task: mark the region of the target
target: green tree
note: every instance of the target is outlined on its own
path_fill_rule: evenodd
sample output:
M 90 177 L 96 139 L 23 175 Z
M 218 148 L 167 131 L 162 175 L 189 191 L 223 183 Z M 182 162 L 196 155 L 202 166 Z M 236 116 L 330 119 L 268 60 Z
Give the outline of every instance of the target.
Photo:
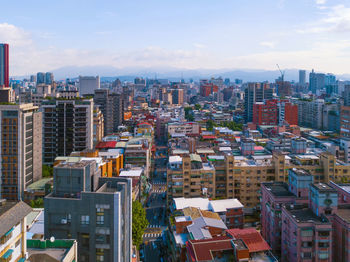
M 196 110 L 200 110 L 201 109 L 201 105 L 199 104 L 195 104 L 195 108 Z
M 142 242 L 142 238 L 143 234 L 149 223 L 146 217 L 146 212 L 142 205 L 139 201 L 133 201 L 132 206 L 132 235 L 133 243 L 138 249 Z
M 44 202 L 43 198 L 39 198 L 35 200 L 31 200 L 30 205 L 32 208 L 43 208 L 44 206 Z
M 43 165 L 42 168 L 42 176 L 45 177 L 52 177 L 53 175 L 53 167 L 47 165 Z

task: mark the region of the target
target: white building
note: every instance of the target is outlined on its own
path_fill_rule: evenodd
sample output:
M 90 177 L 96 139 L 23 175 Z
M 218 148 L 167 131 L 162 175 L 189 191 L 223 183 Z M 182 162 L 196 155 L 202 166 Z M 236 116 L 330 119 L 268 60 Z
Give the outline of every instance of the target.
M 79 94 L 81 95 L 85 95 L 89 94 L 93 95 L 95 90 L 96 89 L 100 89 L 100 78 L 99 76 L 93 77 L 95 76 L 79 76 Z

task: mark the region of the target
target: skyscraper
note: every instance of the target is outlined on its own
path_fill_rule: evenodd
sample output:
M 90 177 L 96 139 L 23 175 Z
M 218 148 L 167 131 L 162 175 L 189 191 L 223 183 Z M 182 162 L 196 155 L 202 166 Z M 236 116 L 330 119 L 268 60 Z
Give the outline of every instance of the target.
M 309 76 L 309 87 L 310 91 L 314 94 L 316 94 L 317 90 L 319 90 L 325 88 L 325 74 L 321 73 L 315 73 L 313 69 Z
M 122 125 L 123 121 L 124 109 L 124 102 L 123 98 L 121 94 L 114 93 L 110 93 L 110 89 L 96 89 L 94 96 L 94 103 L 99 106 L 100 110 L 101 110 L 104 117 L 104 129 L 105 135 L 107 135 L 118 131 L 118 126 Z
M 299 84 L 304 85 L 306 84 L 306 71 L 304 70 L 299 70 Z
M 0 86 L 10 87 L 9 86 L 9 45 L 7 44 L 0 44 Z
M 273 98 L 273 91 L 270 87 L 268 83 L 248 83 L 248 85 L 245 90 L 245 118 L 246 122 L 252 122 L 253 120 L 253 107 L 254 103 L 259 102 L 263 102 L 264 100 L 268 100 Z
M 79 94 L 82 95 L 92 95 L 96 89 L 100 89 L 100 78 L 99 76 L 93 77 L 95 76 L 79 76 Z
M 93 99 L 65 99 L 63 100 L 44 100 L 41 106 L 43 114 L 43 160 L 44 164 L 52 164 L 57 156 L 69 156 L 72 151 L 81 151 L 85 149 L 92 149 L 93 145 Z
M 19 200 L 23 198 L 23 193 L 27 186 L 38 180 L 42 177 L 42 113 L 38 112 L 38 108 L 32 104 L 23 104 L 19 105 L 0 105 L 0 166 L 0 199 L 3 198 L 10 200 Z
M 38 72 L 37 75 L 37 84 L 45 84 L 45 73 L 43 72 Z
M 45 77 L 45 84 L 49 85 L 53 84 L 54 78 L 54 77 L 53 73 L 49 72 L 46 72 Z

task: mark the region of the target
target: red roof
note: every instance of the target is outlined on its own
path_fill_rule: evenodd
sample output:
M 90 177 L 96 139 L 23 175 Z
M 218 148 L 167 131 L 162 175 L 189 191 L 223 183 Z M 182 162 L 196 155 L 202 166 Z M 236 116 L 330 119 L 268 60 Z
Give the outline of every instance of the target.
M 249 253 L 253 253 L 257 252 L 266 251 L 271 249 L 270 247 L 260 234 L 255 228 L 249 228 L 241 229 L 237 228 L 235 229 L 230 229 L 226 230 L 227 234 L 231 236 L 236 239 L 242 239 L 245 243 L 249 249 Z
M 117 141 L 107 141 L 105 142 L 99 142 L 96 146 L 95 148 L 98 149 L 111 148 L 115 148 L 117 143 Z
M 212 135 L 203 135 L 202 138 L 205 139 L 216 139 L 216 136 Z
M 201 261 L 209 261 L 213 260 L 212 251 L 232 250 L 232 254 L 233 252 L 233 247 L 231 242 L 232 238 L 225 236 L 218 236 L 220 237 L 215 237 L 210 239 L 196 240 L 191 240 L 187 241 L 186 246 L 188 255 L 190 259 L 190 261 L 194 262 Z
M 147 125 L 151 126 L 151 124 L 147 122 L 142 122 L 137 124 L 138 126 L 141 125 Z

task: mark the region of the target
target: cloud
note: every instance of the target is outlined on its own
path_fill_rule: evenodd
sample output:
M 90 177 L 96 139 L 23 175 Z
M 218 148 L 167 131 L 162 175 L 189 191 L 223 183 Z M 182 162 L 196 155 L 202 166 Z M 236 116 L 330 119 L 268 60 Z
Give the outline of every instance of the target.
M 315 0 L 316 4 L 319 5 L 324 5 L 326 2 L 326 0 Z
M 259 43 L 261 44 L 259 45 L 270 48 L 274 48 L 276 44 L 275 42 L 265 41 Z
M 207 46 L 203 44 L 197 43 L 193 43 L 193 46 L 196 48 L 203 49 L 201 48 L 206 48 Z

